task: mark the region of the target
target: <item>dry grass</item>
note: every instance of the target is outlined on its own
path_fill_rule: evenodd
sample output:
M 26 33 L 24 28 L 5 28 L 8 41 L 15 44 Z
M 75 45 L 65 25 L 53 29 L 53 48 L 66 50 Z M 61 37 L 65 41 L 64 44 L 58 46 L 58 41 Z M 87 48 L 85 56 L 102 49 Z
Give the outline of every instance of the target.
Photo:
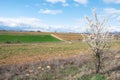
M 82 39 L 83 39 L 81 34 L 73 33 L 54 33 L 54 35 L 55 35 L 63 39 L 63 40 L 70 41 L 82 41 Z
M 7 64 L 11 63 L 10 64 L 22 62 L 26 62 L 30 61 L 41 60 L 51 59 L 55 57 L 57 58 L 58 57 L 67 57 L 78 54 L 81 52 L 87 52 L 87 47 L 84 43 L 80 42 L 58 42 L 56 43 L 32 43 L 16 44 L 0 44 L 0 62 L 1 66 L 3 64 Z
M 0 66 L 0 80 L 6 79 L 6 80 L 10 79 L 8 80 L 57 80 L 55 79 L 60 80 L 64 80 L 64 77 L 71 75 L 72 76 L 78 73 L 80 70 L 79 68 L 84 64 L 90 60 L 89 56 L 81 55 L 77 55 L 72 57 L 66 58 L 60 58 L 48 60 L 41 61 L 29 62 L 17 64 L 6 65 L 4 66 L 5 65 Z
M 94 62 L 93 64 L 91 55 L 81 53 L 80 55 L 75 55 L 71 57 L 63 58 L 55 58 L 48 60 L 39 61 L 29 62 L 17 64 L 1 65 L 0 68 L 0 80 L 33 80 L 93 80 L 92 77 L 92 76 L 96 75 L 93 73 L 95 72 L 94 67 Z M 116 53 L 113 49 L 108 55 L 110 56 L 106 56 L 104 61 L 106 64 L 104 65 L 104 69 L 102 70 L 100 75 L 104 75 L 105 78 L 108 78 L 103 80 L 119 80 L 120 78 L 120 50 L 116 51 Z M 111 54 L 112 51 L 115 54 Z M 102 80 L 104 79 L 100 79 L 98 80 Z M 96 80 L 95 78 L 94 80 Z

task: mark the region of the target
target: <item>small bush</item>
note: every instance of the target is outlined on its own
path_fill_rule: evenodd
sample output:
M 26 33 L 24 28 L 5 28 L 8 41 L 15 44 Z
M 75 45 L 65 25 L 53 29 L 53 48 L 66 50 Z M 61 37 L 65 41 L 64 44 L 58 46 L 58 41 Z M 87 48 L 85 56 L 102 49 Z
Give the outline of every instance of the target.
M 5 41 L 5 43 L 9 44 L 13 42 L 10 41 Z
M 89 80 L 93 77 L 90 75 L 84 75 L 81 77 L 76 79 L 79 80 Z
M 106 77 L 99 74 L 98 74 L 94 76 L 89 80 L 107 80 Z
M 80 78 L 77 78 L 77 80 L 107 80 L 105 76 L 98 74 L 96 75 L 84 75 Z

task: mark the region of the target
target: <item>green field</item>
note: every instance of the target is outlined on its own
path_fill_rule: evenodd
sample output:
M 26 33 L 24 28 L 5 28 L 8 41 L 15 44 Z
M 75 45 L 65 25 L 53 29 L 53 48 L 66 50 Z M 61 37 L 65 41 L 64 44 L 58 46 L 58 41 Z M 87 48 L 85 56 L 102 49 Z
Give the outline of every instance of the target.
M 0 37 L 0 42 L 3 43 L 26 43 L 39 42 L 56 42 L 61 41 L 55 38 L 50 35 L 17 35 L 5 34 L 1 34 Z

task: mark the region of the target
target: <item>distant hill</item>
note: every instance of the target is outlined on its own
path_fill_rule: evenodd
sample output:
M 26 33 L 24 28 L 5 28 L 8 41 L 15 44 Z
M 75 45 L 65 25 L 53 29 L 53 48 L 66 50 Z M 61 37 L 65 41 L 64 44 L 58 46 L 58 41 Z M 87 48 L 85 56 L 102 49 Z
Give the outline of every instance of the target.
M 20 31 L 24 29 L 21 27 L 12 27 L 4 26 L 0 26 L 0 30 L 13 31 Z
M 110 32 L 110 34 L 116 34 L 114 35 L 119 34 L 120 36 L 120 32 Z

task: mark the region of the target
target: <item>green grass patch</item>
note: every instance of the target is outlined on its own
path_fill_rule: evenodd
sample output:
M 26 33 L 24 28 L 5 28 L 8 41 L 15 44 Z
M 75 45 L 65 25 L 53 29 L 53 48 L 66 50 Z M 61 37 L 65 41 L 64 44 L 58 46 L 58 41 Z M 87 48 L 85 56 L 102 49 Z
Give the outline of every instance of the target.
M 77 80 L 107 80 L 105 76 L 98 74 L 94 75 L 84 75 L 80 78 L 77 78 Z
M 68 66 L 68 67 L 60 71 L 61 75 L 64 76 L 68 76 L 69 74 L 74 75 L 79 71 L 79 68 L 75 66 L 69 65 Z
M 8 35 L 10 34 L 6 35 L 2 34 L 1 36 L 0 34 L 0 42 L 3 43 L 27 43 L 40 42 L 58 42 L 61 41 L 55 38 L 50 35 Z

